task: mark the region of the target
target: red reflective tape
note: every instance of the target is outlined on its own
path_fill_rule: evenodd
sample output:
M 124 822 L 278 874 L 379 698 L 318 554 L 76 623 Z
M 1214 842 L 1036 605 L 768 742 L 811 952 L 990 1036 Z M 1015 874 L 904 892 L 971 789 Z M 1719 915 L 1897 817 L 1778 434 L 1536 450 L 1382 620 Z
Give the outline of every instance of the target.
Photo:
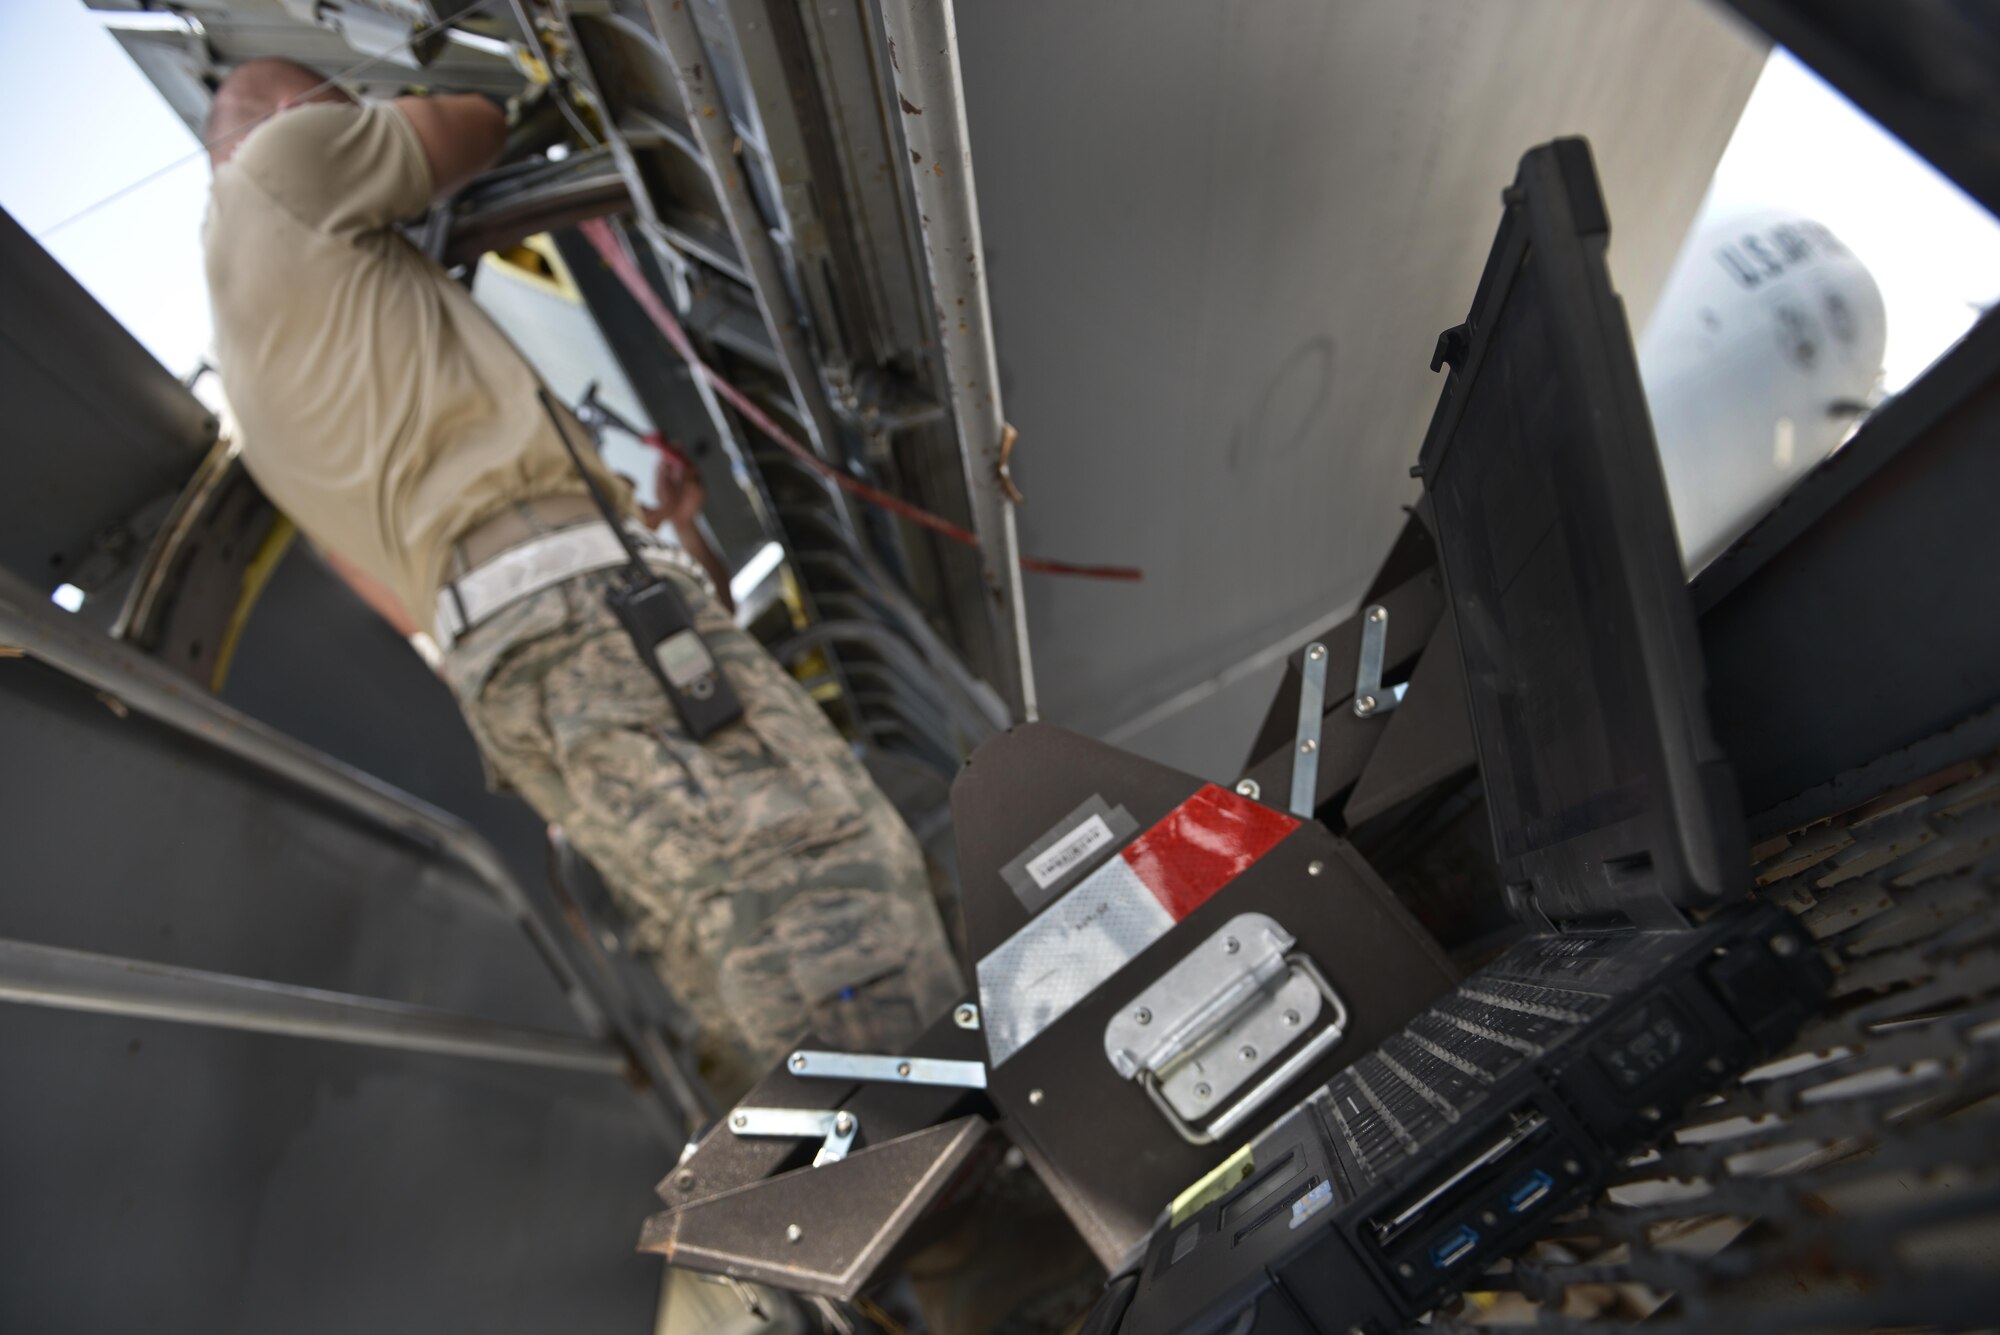
M 1213 785 L 1207 785 L 1121 851 L 1121 855 L 1175 921 L 1182 920 L 1299 826 L 1298 819 Z

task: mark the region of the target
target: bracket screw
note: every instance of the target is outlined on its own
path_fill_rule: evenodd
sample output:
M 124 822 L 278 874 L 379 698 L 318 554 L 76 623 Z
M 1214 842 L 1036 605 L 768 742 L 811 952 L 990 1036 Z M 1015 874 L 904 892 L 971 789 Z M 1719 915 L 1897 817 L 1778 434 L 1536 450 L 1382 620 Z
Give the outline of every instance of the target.
M 1133 1012 L 1132 1018 L 1138 1025 L 1146 1025 L 1151 1022 L 1152 1014 L 1148 1008 L 1142 1007 Z
M 1256 780 L 1249 778 L 1243 778 L 1235 785 L 1235 789 L 1238 794 L 1254 800 L 1260 796 L 1261 790 L 1260 786 Z
M 806 1067 L 808 1063 L 803 1053 L 792 1055 L 789 1063 L 792 1070 L 797 1071 L 803 1071 Z
M 789 1243 L 796 1244 L 802 1239 L 803 1231 L 799 1225 L 795 1223 L 787 1225 L 785 1232 L 786 1239 Z

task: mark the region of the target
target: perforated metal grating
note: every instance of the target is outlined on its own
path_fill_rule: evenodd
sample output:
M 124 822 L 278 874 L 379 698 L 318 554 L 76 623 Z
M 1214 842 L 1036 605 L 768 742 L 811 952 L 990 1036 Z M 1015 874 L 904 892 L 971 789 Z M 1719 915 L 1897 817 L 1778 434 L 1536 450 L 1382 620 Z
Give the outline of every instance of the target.
M 1633 1161 L 1590 1208 L 1561 1220 L 1523 1257 L 1488 1274 L 1438 1328 L 1461 1331 L 1528 1322 L 1552 1330 L 1597 1331 L 1644 1321 L 1649 1330 L 1845 1330 L 1887 1327 L 1985 1328 L 2000 1317 L 2000 757 L 1962 764 L 1754 850 L 1761 894 L 1799 914 L 1838 975 L 1828 1013 L 1781 1059 L 1749 1073 L 1732 1089 L 1696 1109 L 1664 1149 Z

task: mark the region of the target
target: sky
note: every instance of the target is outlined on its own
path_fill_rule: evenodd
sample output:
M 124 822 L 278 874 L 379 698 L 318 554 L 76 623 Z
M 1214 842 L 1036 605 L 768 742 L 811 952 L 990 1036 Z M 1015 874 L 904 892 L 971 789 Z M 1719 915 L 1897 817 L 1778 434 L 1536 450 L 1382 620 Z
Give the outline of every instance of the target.
M 13 131 L 0 138 L 0 204 L 176 375 L 191 371 L 207 350 L 211 333 L 199 238 L 208 182 L 207 162 L 200 155 L 125 197 L 49 236 L 46 229 L 167 163 L 196 153 L 198 144 L 108 32 L 78 0 L 0 0 L 0 48 L 15 53 L 0 87 L 0 113 Z
M 0 138 L 0 202 L 171 370 L 184 375 L 202 358 L 211 337 L 198 237 L 209 175 L 194 140 L 95 17 L 76 0 L 7 0 L 0 4 L 0 49 L 36 54 L 14 62 L 0 88 L 0 115 L 33 131 Z M 1882 290 L 1889 320 L 1884 389 L 1899 390 L 1970 326 L 1981 305 L 2000 298 L 2000 224 L 1782 51 L 1770 60 L 1715 176 L 1705 208 L 1726 214 L 1752 208 L 1787 208 L 1824 222 L 1867 264 Z M 53 225 L 176 159 L 188 159 L 161 177 L 52 234 Z

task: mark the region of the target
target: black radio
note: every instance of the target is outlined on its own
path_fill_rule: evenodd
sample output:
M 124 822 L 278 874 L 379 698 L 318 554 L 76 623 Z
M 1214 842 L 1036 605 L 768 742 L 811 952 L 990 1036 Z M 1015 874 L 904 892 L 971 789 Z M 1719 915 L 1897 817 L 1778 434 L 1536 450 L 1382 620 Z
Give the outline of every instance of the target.
M 694 626 L 692 611 L 678 589 L 651 569 L 588 469 L 566 430 L 546 389 L 540 389 L 537 396 L 596 504 L 628 553 L 628 567 L 606 593 L 606 603 L 632 641 L 637 656 L 655 675 L 691 737 L 699 741 L 740 718 L 744 709 L 715 656 Z

